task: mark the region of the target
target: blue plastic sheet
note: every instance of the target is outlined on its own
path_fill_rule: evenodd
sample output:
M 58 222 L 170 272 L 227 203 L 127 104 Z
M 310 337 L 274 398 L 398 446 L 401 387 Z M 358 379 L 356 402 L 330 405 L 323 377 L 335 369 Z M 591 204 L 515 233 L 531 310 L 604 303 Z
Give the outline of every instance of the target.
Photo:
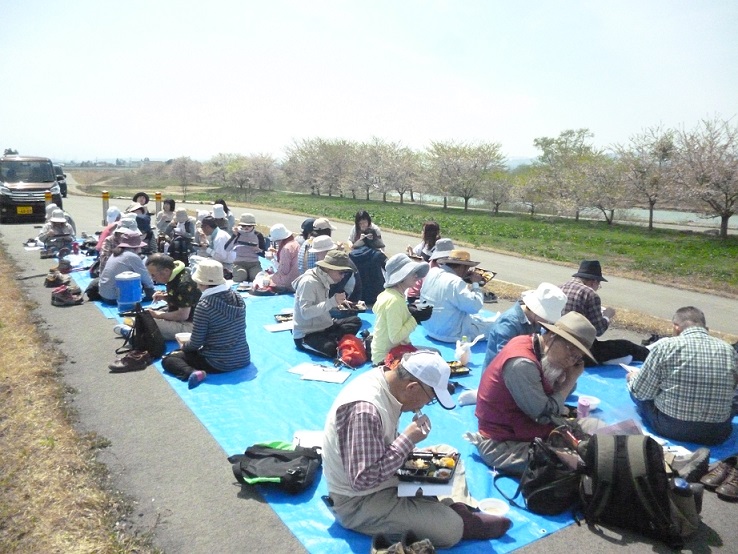
M 293 306 L 293 295 L 257 297 L 244 294 L 247 306 L 247 336 L 253 363 L 245 368 L 228 374 L 211 375 L 197 388 L 189 390 L 187 384 L 163 372 L 159 362 L 156 367 L 224 450 L 224 465 L 227 455 L 241 453 L 253 443 L 274 440 L 291 441 L 297 430 L 322 430 L 328 410 L 343 385 L 302 380 L 287 369 L 306 361 L 331 362 L 296 350 L 290 332 L 267 332 L 263 325 L 275 323 L 274 315 Z M 370 550 L 370 538 L 344 529 L 336 523 L 330 511 L 320 497 L 328 493 L 325 481 L 319 478 L 311 489 L 299 495 L 288 495 L 269 487 L 261 487 L 260 492 L 285 524 L 310 552 L 323 554 L 364 553 Z M 428 444 L 443 443 L 452 445 L 459 450 L 466 466 L 469 490 L 476 499 L 501 497 L 492 484 L 492 472 L 476 454 L 476 449 L 462 438 L 464 432 L 477 430 L 473 406 L 457 407 L 450 412 L 434 404 L 423 410 L 432 420 L 433 427 Z M 576 393 L 593 395 L 601 399 L 600 407 L 591 413 L 611 424 L 631 418 L 642 425 L 625 388 L 625 371 L 617 365 L 587 369 L 569 402 L 576 404 Z M 478 552 L 481 546 L 492 552 L 509 552 L 572 524 L 571 514 L 549 517 L 538 516 L 512 506 L 508 514 L 514 525 L 503 538 L 492 541 L 463 541 L 448 552 L 470 554 Z M 481 376 L 486 344 L 482 341 L 472 349 L 471 375 L 451 379 L 468 388 L 477 388 Z M 411 337 L 413 344 L 437 347 L 447 361 L 453 359 L 453 346 L 428 339 L 420 326 Z M 721 446 L 712 448 L 712 460 L 720 459 L 737 450 L 738 434 L 735 424 L 733 436 Z M 506 494 L 513 495 L 517 485 L 512 479 L 504 479 L 500 482 Z M 373 313 L 359 315 L 364 322 L 363 329 L 370 329 L 374 319 Z M 411 414 L 404 414 L 400 429 L 410 421 Z M 371 368 L 368 363 L 354 372 L 358 374 Z M 697 445 L 683 444 L 690 449 L 696 449 Z M 177 346 L 170 341 L 169 350 Z

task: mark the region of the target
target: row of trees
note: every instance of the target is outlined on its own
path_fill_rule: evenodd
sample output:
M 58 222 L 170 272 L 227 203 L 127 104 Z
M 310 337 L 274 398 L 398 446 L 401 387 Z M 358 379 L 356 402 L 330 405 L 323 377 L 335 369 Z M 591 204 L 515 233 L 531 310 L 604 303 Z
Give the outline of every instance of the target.
M 669 129 L 660 126 L 649 128 L 608 149 L 595 148 L 592 141 L 594 136 L 588 129 L 566 130 L 557 137 L 539 137 L 533 141 L 540 154 L 534 162 L 510 170 L 499 143 L 433 142 L 420 152 L 398 143 L 377 138 L 361 143 L 340 139 L 313 138 L 296 141 L 287 150 L 285 159 L 280 162 L 268 155 L 219 154 L 203 164 L 185 157 L 166 162 L 170 172 L 182 185 L 186 197 L 188 183 L 203 182 L 241 189 L 248 197 L 253 191 L 280 188 L 317 195 L 362 197 L 379 196 L 386 202 L 390 194 L 398 196 L 401 203 L 423 194 L 442 197 L 445 208 L 449 198 L 461 198 L 467 210 L 472 200 L 487 206 L 496 214 L 502 206 L 513 203 L 525 205 L 532 216 L 541 209 L 578 218 L 584 210 L 598 210 L 611 225 L 616 210 L 644 207 L 650 210 L 649 229 L 653 229 L 653 212 L 656 207 L 691 209 L 721 220 L 720 235 L 726 238 L 729 220 L 738 208 L 738 128 L 729 121 L 717 119 L 701 121 L 694 129 Z

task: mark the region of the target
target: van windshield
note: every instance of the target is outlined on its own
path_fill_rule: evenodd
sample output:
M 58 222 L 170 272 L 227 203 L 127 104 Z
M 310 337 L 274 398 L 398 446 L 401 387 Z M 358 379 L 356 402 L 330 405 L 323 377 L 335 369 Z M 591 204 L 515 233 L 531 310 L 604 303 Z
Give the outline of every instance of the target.
M 28 182 L 55 182 L 55 176 L 52 164 L 47 161 L 27 161 L 5 160 L 0 162 L 0 180 L 7 183 Z

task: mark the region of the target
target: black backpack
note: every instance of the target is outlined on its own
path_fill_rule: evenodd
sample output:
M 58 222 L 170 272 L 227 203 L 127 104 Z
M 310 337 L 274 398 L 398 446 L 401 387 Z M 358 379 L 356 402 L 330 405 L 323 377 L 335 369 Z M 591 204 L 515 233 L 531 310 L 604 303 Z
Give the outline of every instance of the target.
M 243 485 L 266 484 L 270 483 L 278 486 L 287 492 L 294 494 L 303 491 L 312 484 L 322 461 L 321 456 L 317 448 L 306 448 L 279 441 L 267 443 L 259 443 L 247 448 L 244 454 L 231 456 L 227 459 L 232 465 L 233 473 L 238 482 Z
M 120 315 L 134 318 L 134 325 L 130 334 L 120 348 L 116 349 L 116 353 L 120 354 L 130 350 L 147 351 L 152 359 L 160 358 L 165 353 L 166 347 L 165 340 L 153 317 L 147 310 L 143 310 L 140 303 L 137 303 L 133 311 L 127 312 Z
M 666 472 L 662 447 L 653 439 L 645 435 L 592 435 L 584 453 L 584 474 L 579 487 L 583 513 L 588 524 L 604 523 L 632 530 L 663 541 L 674 548 L 683 545 L 679 527 L 672 519 L 669 496 L 669 481 Z
M 533 513 L 544 515 L 556 515 L 571 509 L 577 501 L 580 479 L 579 469 L 572 469 L 559 458 L 549 442 L 536 437 L 530 445 L 528 452 L 528 462 L 520 478 L 519 486 L 513 496 L 509 497 L 498 487 L 498 480 L 507 476 L 502 473 L 495 475 L 493 482 L 498 491 L 510 504 L 519 508 L 524 508 Z M 525 505 L 521 507 L 515 500 L 522 493 Z

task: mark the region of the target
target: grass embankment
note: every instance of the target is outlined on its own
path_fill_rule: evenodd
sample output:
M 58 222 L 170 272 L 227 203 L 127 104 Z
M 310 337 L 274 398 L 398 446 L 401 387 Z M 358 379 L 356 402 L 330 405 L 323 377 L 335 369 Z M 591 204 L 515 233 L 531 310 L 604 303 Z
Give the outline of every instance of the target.
M 66 392 L 58 377 L 58 368 L 63 359 L 47 338 L 38 331 L 38 323 L 29 315 L 34 306 L 24 299 L 15 279 L 15 267 L 4 251 L 0 251 L 0 396 L 0 552 L 27 553 L 139 553 L 156 552 L 142 539 L 130 537 L 119 531 L 123 526 L 118 525 L 127 515 L 126 503 L 105 488 L 106 474 L 105 467 L 95 461 L 95 452 L 106 443 L 94 435 L 79 436 L 73 428 L 65 397 Z
M 608 225 L 604 222 L 553 217 L 531 217 L 527 215 L 505 213 L 494 216 L 489 213 L 477 210 L 466 212 L 458 208 L 448 209 L 433 205 L 359 200 L 344 198 L 292 194 L 281 192 L 257 192 L 247 201 L 243 191 L 214 188 L 206 192 L 191 190 L 186 199 L 210 201 L 223 196 L 229 203 L 258 206 L 268 209 L 305 214 L 317 214 L 334 219 L 351 221 L 357 209 L 366 209 L 381 228 L 406 232 L 418 237 L 424 221 L 434 219 L 440 224 L 443 234 L 462 244 L 576 267 L 582 259 L 599 259 L 608 274 L 635 278 L 640 280 L 733 296 L 738 294 L 738 237 L 732 236 L 723 240 L 705 233 L 659 229 L 649 231 L 644 227 L 624 224 Z M 130 197 L 133 190 L 160 190 L 176 199 L 181 198 L 181 188 L 170 181 L 146 180 L 132 185 L 120 175 L 106 180 L 104 188 L 114 196 Z M 93 185 L 100 175 L 94 172 L 88 175 L 81 171 L 79 178 L 90 192 L 98 193 L 102 189 Z

